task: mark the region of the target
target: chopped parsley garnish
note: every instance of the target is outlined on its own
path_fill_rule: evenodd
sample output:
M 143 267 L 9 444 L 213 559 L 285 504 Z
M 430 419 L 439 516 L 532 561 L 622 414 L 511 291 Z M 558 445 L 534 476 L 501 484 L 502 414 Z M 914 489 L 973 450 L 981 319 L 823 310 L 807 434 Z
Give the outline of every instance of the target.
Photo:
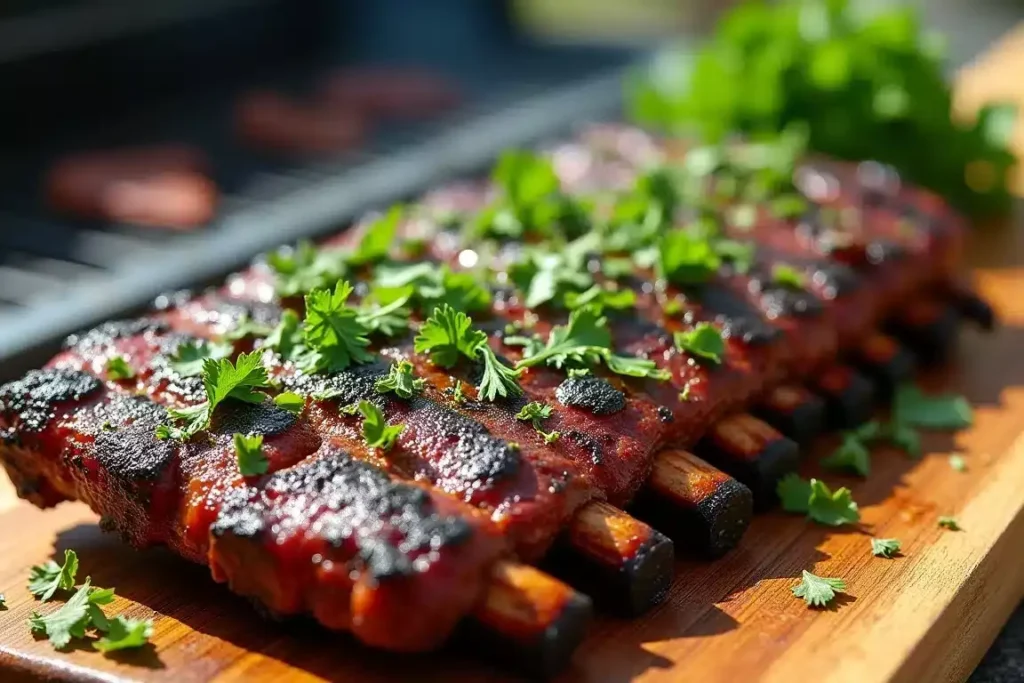
M 507 344 L 524 346 L 524 356 L 516 365 L 517 370 L 543 364 L 551 365 L 557 368 L 593 366 L 603 361 L 612 372 L 637 377 L 649 377 L 660 380 L 670 379 L 669 372 L 658 368 L 651 360 L 616 355 L 611 352 L 611 334 L 607 326 L 607 320 L 596 307 L 590 305 L 571 311 L 567 324 L 553 327 L 546 343 L 542 343 L 533 338 L 509 337 L 504 340 Z
M 937 523 L 941 527 L 953 531 L 958 531 L 962 530 L 956 518 L 952 516 L 940 516 Z
M 863 477 L 867 477 L 870 472 L 870 450 L 861 438 L 855 433 L 844 433 L 841 443 L 832 453 L 821 461 L 822 466 L 831 469 L 852 471 Z
M 804 599 L 808 607 L 824 607 L 834 599 L 837 593 L 844 592 L 847 588 L 845 580 L 835 578 L 819 577 L 803 569 L 801 582 L 791 588 L 792 592 L 796 597 Z
M 233 440 L 237 463 L 241 474 L 247 477 L 265 474 L 269 468 L 269 462 L 263 452 L 263 445 L 264 437 L 260 434 L 248 434 L 234 433 Z
M 485 332 L 473 329 L 471 318 L 445 304 L 437 308 L 424 323 L 414 341 L 414 350 L 418 353 L 429 352 L 432 363 L 449 369 L 456 364 L 460 356 L 476 361 L 482 361 L 484 371 L 477 391 L 487 400 L 494 401 L 498 397 L 518 396 L 523 392 L 518 383 L 519 369 L 510 368 L 500 361 L 488 344 L 488 337 Z
M 110 358 L 106 364 L 106 374 L 108 379 L 115 381 L 125 380 L 134 378 L 136 374 L 135 371 L 124 356 L 118 355 Z
M 821 480 L 811 479 L 809 482 L 790 472 L 777 483 L 777 492 L 784 510 L 789 512 L 806 513 L 813 521 L 830 526 L 857 523 L 860 518 L 857 504 L 853 501 L 851 493 L 845 486 L 833 492 Z
M 965 460 L 960 454 L 951 454 L 948 459 L 951 468 L 958 472 L 965 472 L 967 469 L 967 465 Z
M 371 300 L 364 300 L 358 309 L 357 320 L 372 333 L 378 333 L 386 337 L 394 337 L 406 331 L 409 326 L 409 310 L 405 307 L 410 298 L 410 294 L 401 294 L 393 297 L 387 304 L 381 304 Z
M 899 421 L 882 422 L 874 420 L 860 426 L 852 433 L 855 438 L 865 445 L 881 442 L 886 442 L 902 450 L 914 459 L 922 456 L 922 448 L 920 436 L 915 429 Z
M 756 250 L 756 242 L 743 242 L 727 239 L 719 239 L 714 242 L 714 249 L 723 262 L 729 263 L 736 273 L 747 274 L 754 262 Z
M 683 287 L 703 284 L 712 278 L 721 267 L 721 258 L 709 239 L 697 236 L 685 230 L 672 230 L 665 233 L 660 239 L 655 267 L 657 276 L 671 283 Z
M 165 439 L 170 438 L 183 440 L 208 427 L 213 412 L 220 403 L 229 398 L 249 403 L 261 403 L 266 395 L 255 390 L 269 387 L 269 380 L 259 352 L 253 352 L 248 354 L 242 353 L 235 364 L 226 359 L 215 360 L 207 357 L 203 362 L 202 378 L 207 400 L 200 404 L 180 409 L 169 409 L 168 414 L 173 422 L 185 423 L 183 427 L 164 425 L 157 426 L 156 438 Z
M 469 312 L 489 310 L 491 302 L 491 293 L 473 272 L 453 272 L 450 267 L 430 262 L 420 262 L 407 264 L 382 264 L 374 270 L 374 287 L 370 295 L 370 300 L 380 300 L 382 304 L 404 295 L 419 311 L 426 313 L 438 306 L 446 304 L 458 310 Z
M 305 405 L 305 398 L 302 396 L 293 392 L 284 392 L 273 397 L 273 402 L 276 406 L 285 410 L 294 415 L 300 415 L 304 409 Z
M 112 602 L 114 593 L 113 589 L 99 590 L 91 587 L 89 577 L 73 596 L 56 611 L 46 616 L 34 611 L 28 621 L 33 632 L 46 635 L 55 649 L 62 649 L 68 645 L 72 638 L 84 638 L 87 630 L 94 627 L 102 630 L 107 627 L 108 621 L 99 606 Z
M 806 284 L 806 277 L 804 273 L 790 265 L 781 264 L 774 264 L 772 268 L 772 279 L 773 283 L 781 287 L 797 290 L 801 290 L 805 288 Z
M 893 558 L 901 550 L 901 543 L 898 539 L 892 538 L 881 539 L 871 538 L 871 547 L 873 555 L 886 558 Z
M 45 602 L 49 600 L 57 590 L 69 590 L 74 588 L 79 562 L 77 555 L 74 550 L 66 549 L 64 555 L 64 562 L 60 565 L 51 560 L 42 565 L 36 565 L 31 568 L 28 585 L 29 591 L 35 596 Z
M 354 363 L 364 363 L 372 360 L 373 356 L 366 350 L 370 343 L 368 337 L 371 331 L 360 319 L 359 311 L 345 304 L 354 290 L 347 281 L 339 281 L 333 291 L 325 289 L 316 289 L 308 293 L 305 298 L 306 315 L 303 325 L 304 341 L 309 350 L 303 361 L 303 369 L 312 372 L 336 372 L 347 368 Z
M 688 353 L 700 359 L 717 364 L 721 363 L 726 347 L 721 331 L 710 323 L 700 322 L 691 330 L 674 332 L 675 346 L 680 350 Z
M 138 648 L 147 644 L 152 636 L 153 628 L 153 620 L 145 619 L 132 619 L 119 615 L 108 621 L 105 635 L 93 643 L 94 649 L 104 653 L 120 650 Z
M 565 296 L 565 303 L 568 309 L 574 309 L 589 305 L 596 305 L 599 309 L 624 310 L 632 308 L 636 302 L 636 295 L 634 291 L 627 289 L 612 289 L 595 284 L 583 292 L 568 292 Z
M 531 310 L 546 304 L 557 304 L 565 302 L 570 295 L 577 295 L 593 285 L 593 275 L 587 270 L 584 255 L 570 246 L 565 247 L 561 252 L 553 252 L 547 249 L 528 251 L 525 257 L 510 268 L 510 277 L 524 295 L 524 305 Z
M 949 394 L 929 396 L 920 391 L 915 385 L 907 383 L 898 388 L 893 403 L 893 414 L 896 421 L 902 424 L 915 427 L 930 429 L 956 430 L 968 427 L 973 423 L 973 414 L 969 403 L 964 396 Z
M 458 404 L 465 402 L 466 398 L 464 392 L 463 383 L 460 379 L 455 379 L 455 384 L 452 395 L 454 402 Z
M 363 416 L 362 433 L 366 444 L 371 448 L 379 448 L 385 452 L 390 451 L 395 444 L 399 436 L 405 428 L 404 424 L 391 425 L 387 423 L 381 410 L 375 404 L 362 399 L 357 406 L 357 410 Z
M 290 309 L 284 309 L 277 325 L 263 341 L 262 348 L 271 349 L 277 352 L 286 360 L 295 360 L 300 357 L 305 349 L 302 330 L 302 323 L 298 314 Z
M 267 255 L 267 263 L 276 273 L 276 291 L 283 298 L 299 296 L 315 289 L 330 288 L 347 275 L 348 269 L 344 253 L 339 250 L 319 249 L 309 241 L 302 241 L 295 249 L 283 248 Z
M 179 345 L 170 357 L 170 367 L 174 372 L 183 377 L 198 376 L 202 374 L 205 359 L 211 358 L 215 360 L 230 358 L 233 353 L 232 344 L 212 342 L 205 340 L 190 340 Z
M 522 407 L 515 417 L 518 420 L 531 422 L 536 432 L 543 437 L 544 442 L 549 444 L 558 440 L 561 435 L 559 431 L 545 432 L 542 427 L 542 422 L 550 417 L 553 413 L 551 406 L 536 402 L 530 402 Z
M 528 236 L 550 237 L 556 234 L 575 236 L 586 228 L 586 212 L 578 201 L 563 194 L 560 189 L 560 182 L 549 159 L 531 152 L 520 150 L 506 150 L 500 157 L 491 176 L 499 192 L 499 197 L 475 217 L 467 227 L 471 236 L 519 239 Z
M 386 258 L 390 249 L 394 243 L 397 231 L 403 215 L 403 207 L 394 205 L 389 211 L 367 226 L 357 246 L 345 258 L 348 264 L 354 266 L 361 266 L 376 263 Z
M 378 393 L 392 392 L 402 399 L 409 399 L 422 391 L 427 381 L 416 377 L 412 363 L 404 360 L 390 366 L 388 375 L 378 379 L 375 384 L 375 388 Z

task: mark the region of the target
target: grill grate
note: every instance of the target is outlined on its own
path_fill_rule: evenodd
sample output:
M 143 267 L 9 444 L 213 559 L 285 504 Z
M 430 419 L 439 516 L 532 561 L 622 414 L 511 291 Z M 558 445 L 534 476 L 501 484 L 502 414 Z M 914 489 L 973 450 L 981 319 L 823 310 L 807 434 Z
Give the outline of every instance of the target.
M 411 197 L 448 178 L 482 170 L 505 147 L 528 144 L 564 131 L 582 118 L 607 116 L 619 106 L 622 71 L 633 56 L 624 52 L 551 48 L 515 63 L 503 64 L 501 73 L 472 72 L 455 75 L 470 95 L 462 109 L 433 123 L 383 127 L 364 151 L 344 158 L 289 165 L 259 157 L 234 144 L 227 129 L 232 95 L 186 103 L 157 117 L 150 113 L 129 124 L 109 128 L 126 131 L 124 138 L 105 137 L 103 144 L 124 144 L 153 139 L 189 142 L 206 149 L 214 164 L 214 176 L 223 193 L 217 220 L 202 230 L 187 233 L 62 220 L 46 214 L 36 185 L 54 150 L 41 150 L 39 157 L 0 169 L 0 352 L 0 379 L 12 377 L 45 360 L 67 333 L 140 308 L 160 292 L 213 281 L 250 260 L 260 252 L 303 237 L 326 234 L 367 209 Z M 81 147 L 99 143 L 85 135 Z

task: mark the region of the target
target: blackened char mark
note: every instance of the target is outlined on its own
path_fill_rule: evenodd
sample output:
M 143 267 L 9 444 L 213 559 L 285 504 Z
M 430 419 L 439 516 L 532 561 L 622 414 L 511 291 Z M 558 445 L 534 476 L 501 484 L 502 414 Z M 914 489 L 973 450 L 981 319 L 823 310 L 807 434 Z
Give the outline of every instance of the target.
M 72 401 L 80 401 L 101 389 L 101 382 L 90 374 L 77 371 L 50 369 L 29 371 L 23 378 L 3 385 L 0 389 L 0 405 L 9 423 L 13 417 L 22 432 L 41 432 L 55 415 L 55 407 L 60 404 Z
M 355 403 L 361 400 L 380 402 L 381 396 L 375 389 L 375 382 L 388 373 L 389 365 L 379 361 L 369 364 L 359 365 L 338 373 L 309 375 L 299 372 L 282 378 L 285 389 L 304 395 L 326 395 L 343 405 Z
M 205 309 L 210 317 L 206 322 L 222 325 L 227 329 L 237 328 L 244 319 L 260 325 L 271 327 L 276 326 L 280 320 L 283 312 L 282 308 L 276 304 L 223 298 L 219 296 L 213 296 L 208 299 L 208 304 Z
M 763 345 L 775 342 L 780 335 L 780 331 L 765 321 L 762 316 L 762 312 L 753 305 L 722 286 L 711 284 L 700 287 L 694 294 L 705 313 L 721 326 L 727 337 L 738 339 L 749 345 Z
M 99 404 L 81 416 L 80 423 L 83 434 L 93 436 L 95 445 L 94 455 L 110 477 L 126 483 L 156 481 L 164 474 L 169 464 L 175 459 L 176 448 L 172 441 L 155 438 L 155 429 L 167 419 L 166 409 L 146 398 L 111 394 L 106 402 Z
M 233 400 L 228 400 L 220 405 L 213 418 L 211 431 L 222 434 L 231 434 L 236 433 L 272 436 L 283 433 L 296 422 L 296 415 L 267 402 L 256 404 Z
M 151 333 L 158 333 L 168 331 L 167 323 L 152 318 L 145 317 L 137 319 L 107 322 L 84 333 L 69 335 L 64 342 L 64 348 L 74 350 L 83 355 L 91 350 L 111 346 L 116 340 Z
M 426 438 L 439 440 L 437 445 L 445 453 L 436 464 L 436 484 L 448 492 L 460 492 L 493 486 L 499 480 L 512 477 L 521 467 L 521 454 L 519 449 L 489 433 L 483 425 L 468 417 L 423 398 L 416 398 L 410 404 L 411 412 L 418 414 L 417 424 L 421 427 Z
M 565 406 L 587 409 L 596 415 L 607 415 L 617 413 L 626 407 L 625 394 L 612 386 L 606 379 L 588 376 L 587 377 L 569 378 L 562 382 L 556 389 L 556 399 Z
M 350 562 L 353 570 L 364 570 L 377 579 L 408 575 L 428 568 L 435 553 L 446 546 L 464 543 L 473 532 L 466 520 L 453 516 L 441 516 L 434 509 L 428 494 L 421 488 L 391 480 L 382 470 L 339 451 L 274 474 L 260 488 L 247 486 L 232 489 L 227 495 L 211 530 L 215 538 L 226 534 L 275 544 L 285 541 L 289 535 L 315 532 L 339 552 L 338 560 Z

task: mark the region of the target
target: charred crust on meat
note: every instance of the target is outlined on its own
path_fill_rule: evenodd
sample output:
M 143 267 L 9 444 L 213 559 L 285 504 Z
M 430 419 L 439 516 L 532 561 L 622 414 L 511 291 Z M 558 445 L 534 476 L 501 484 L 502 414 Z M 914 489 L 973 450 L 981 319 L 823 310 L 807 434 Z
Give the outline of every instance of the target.
M 232 329 L 238 326 L 244 319 L 257 324 L 272 327 L 277 325 L 280 321 L 283 309 L 276 304 L 232 299 L 217 297 L 212 297 L 199 316 L 206 322 L 220 325 L 227 329 Z
M 223 434 L 239 433 L 272 436 L 282 433 L 295 424 L 297 417 L 292 413 L 267 402 L 256 404 L 233 400 L 223 402 L 213 417 L 211 431 Z
M 669 423 L 673 422 L 674 418 L 672 411 L 668 407 L 664 406 L 658 406 L 657 410 L 657 414 L 659 419 L 662 423 Z
M 844 263 L 821 261 L 815 263 L 811 278 L 814 283 L 822 288 L 824 298 L 833 299 L 851 294 L 861 287 L 862 282 L 861 278 L 854 269 Z
M 556 398 L 562 405 L 585 409 L 596 415 L 607 415 L 616 413 L 623 410 L 626 405 L 625 394 L 614 387 L 606 379 L 590 376 L 566 378 L 556 389 Z
M 146 317 L 136 319 L 107 322 L 84 333 L 70 335 L 65 339 L 64 348 L 74 350 L 81 353 L 109 346 L 117 340 L 141 335 L 149 333 L 165 332 L 169 328 L 166 322 Z
M 339 451 L 273 474 L 258 488 L 247 486 L 235 488 L 228 492 L 211 530 L 215 538 L 228 536 L 265 542 L 278 542 L 293 534 L 316 533 L 357 569 L 362 569 L 378 580 L 409 575 L 427 568 L 442 548 L 463 543 L 471 536 L 472 529 L 463 518 L 439 515 L 425 489 L 393 480 L 382 470 Z
M 727 338 L 739 339 L 748 345 L 761 345 L 773 343 L 781 332 L 764 320 L 760 311 L 748 301 L 744 300 L 721 286 L 707 285 L 702 288 L 701 303 L 705 311 L 712 315 L 715 322 L 719 324 Z
M 63 403 L 80 401 L 99 391 L 102 385 L 100 381 L 87 373 L 69 370 L 46 369 L 29 371 L 23 378 L 8 383 L 0 387 L 0 400 L 5 416 L 16 418 L 18 429 L 23 432 L 41 432 L 55 415 L 56 406 Z
M 176 459 L 178 446 L 172 441 L 156 439 L 155 428 L 167 419 L 166 409 L 147 398 L 135 396 L 127 397 L 113 394 L 108 401 L 83 414 L 81 428 L 83 433 L 94 436 L 94 454 L 97 460 L 111 478 L 119 482 L 127 493 L 137 498 L 146 499 L 148 495 L 142 491 L 148 487 L 136 488 L 137 484 L 154 482 L 160 479 Z M 105 423 L 117 426 L 117 430 L 104 429 Z
M 578 430 L 570 430 L 564 436 L 589 452 L 592 462 L 596 465 L 601 465 L 604 457 L 604 452 L 602 446 L 592 437 Z
M 893 261 L 902 259 L 907 256 L 907 249 L 904 245 L 892 240 L 879 238 L 868 243 L 865 249 L 865 257 L 868 264 L 876 266 Z
M 376 400 L 380 395 L 375 388 L 376 380 L 388 374 L 389 364 L 379 361 L 373 363 L 356 366 L 345 371 L 331 374 L 313 374 L 297 373 L 281 378 L 285 390 L 307 395 L 328 394 L 341 405 L 351 404 L 362 400 Z
M 411 410 L 420 414 L 418 422 L 424 425 L 423 433 L 431 436 L 421 438 L 437 439 L 439 443 L 431 445 L 445 451 L 435 466 L 436 484 L 446 490 L 456 492 L 474 488 L 487 488 L 504 478 L 513 476 L 521 467 L 521 453 L 509 443 L 490 434 L 484 426 L 470 418 L 423 398 L 415 398 L 411 403 Z

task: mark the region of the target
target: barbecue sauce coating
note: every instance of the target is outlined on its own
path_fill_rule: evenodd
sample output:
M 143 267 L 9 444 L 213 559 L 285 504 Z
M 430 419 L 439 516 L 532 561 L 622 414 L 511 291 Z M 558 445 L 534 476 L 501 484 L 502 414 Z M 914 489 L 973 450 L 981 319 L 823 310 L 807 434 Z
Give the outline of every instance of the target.
M 298 417 L 270 405 L 222 404 L 209 430 L 184 443 L 157 441 L 151 428 L 168 408 L 195 405 L 205 399 L 201 380 L 176 373 L 168 356 L 189 339 L 217 339 L 246 320 L 273 325 L 281 315 L 265 264 L 252 267 L 215 292 L 163 297 L 153 316 L 106 325 L 72 338 L 47 369 L 0 388 L 1 457 L 22 495 L 42 506 L 73 498 L 85 501 L 137 546 L 163 542 L 186 558 L 209 564 L 215 577 L 280 614 L 311 612 L 327 627 L 351 630 L 364 642 L 400 651 L 435 647 L 480 596 L 492 562 L 509 550 L 531 560 L 543 554 L 579 506 L 595 496 L 621 506 L 630 501 L 648 476 L 656 454 L 666 445 L 688 448 L 724 416 L 747 406 L 775 383 L 808 376 L 855 344 L 892 310 L 948 277 L 957 260 L 962 225 L 931 195 L 906 187 L 863 187 L 853 166 L 814 161 L 805 166 L 840 189 L 827 203 L 860 219 L 840 227 L 813 210 L 800 221 L 785 221 L 760 211 L 750 232 L 726 226 L 727 235 L 756 243 L 754 269 L 744 274 L 725 266 L 705 285 L 680 289 L 639 270 L 623 284 L 638 294 L 634 308 L 607 313 L 616 352 L 650 359 L 671 376 L 669 381 L 623 377 L 598 366 L 590 377 L 570 379 L 556 367 L 531 367 L 521 375 L 522 397 L 483 402 L 473 387 L 480 369 L 467 361 L 443 370 L 413 350 L 412 336 L 372 347 L 374 362 L 331 375 L 307 376 L 269 351 L 263 357 L 276 386 L 307 396 L 305 409 Z M 568 190 L 626 187 L 644 164 L 673 150 L 634 129 L 603 128 L 572 147 L 575 168 L 558 168 Z M 490 311 L 472 314 L 498 356 L 514 364 L 524 349 L 505 345 L 500 331 L 511 321 L 544 338 L 567 318 L 565 310 L 529 310 L 514 290 L 494 297 Z M 365 446 L 359 417 L 340 413 L 341 406 L 368 399 L 380 407 L 389 422 L 406 425 L 396 445 L 387 453 Z M 697 359 L 675 347 L 673 335 L 705 322 L 722 329 L 727 348 L 721 364 Z M 443 227 L 418 218 L 402 229 L 427 239 L 425 258 L 457 268 L 460 246 Z M 230 437 L 235 430 L 263 433 L 268 476 L 241 477 Z M 374 382 L 399 360 L 408 360 L 427 385 L 413 400 L 376 392 Z M 474 208 L 487 200 L 485 185 L 434 194 L 427 204 Z M 542 428 L 562 437 L 548 445 L 530 423 L 514 417 L 528 400 L 556 408 Z M 804 287 L 781 287 L 772 276 L 775 265 L 787 265 L 806 274 Z M 106 378 L 106 362 L 115 355 L 125 358 L 136 374 L 117 383 Z M 702 501 L 733 480 L 711 478 Z M 258 340 L 234 341 L 234 352 L 259 348 Z M 453 399 L 457 380 L 465 383 L 463 401 Z M 342 249 L 353 242 L 349 234 L 334 243 Z

